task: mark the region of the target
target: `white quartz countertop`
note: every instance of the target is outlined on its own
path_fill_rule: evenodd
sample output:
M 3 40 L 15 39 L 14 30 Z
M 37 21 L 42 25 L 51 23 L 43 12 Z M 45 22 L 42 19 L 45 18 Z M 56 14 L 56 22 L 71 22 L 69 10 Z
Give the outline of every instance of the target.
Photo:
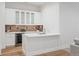
M 28 37 L 36 37 L 47 36 L 53 36 L 60 35 L 60 33 L 47 33 L 43 34 L 35 33 L 36 34 L 30 33 L 32 34 L 22 34 Z
M 20 33 L 29 34 L 30 33 L 34 33 L 36 32 L 28 31 L 26 32 L 4 32 L 7 33 L 15 33 L 13 34 Z

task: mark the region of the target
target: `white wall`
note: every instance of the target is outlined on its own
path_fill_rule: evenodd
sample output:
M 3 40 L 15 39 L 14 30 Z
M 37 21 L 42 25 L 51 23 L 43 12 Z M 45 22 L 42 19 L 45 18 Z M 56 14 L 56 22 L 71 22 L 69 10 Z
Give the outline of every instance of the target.
M 40 8 L 34 5 L 27 4 L 26 2 L 6 2 L 5 5 L 6 8 L 10 8 L 17 9 L 27 10 L 34 11 L 40 11 Z
M 69 47 L 72 42 L 73 44 L 73 41 L 74 37 L 79 36 L 79 3 L 69 3 L 65 2 L 67 3 L 61 3 L 60 6 L 60 26 L 61 38 L 60 43 L 61 41 L 60 45 L 62 45 L 66 47 Z
M 42 20 L 41 21 L 46 29 L 46 32 L 49 33 L 59 33 L 59 3 L 51 3 L 49 4 L 48 4 L 42 7 L 41 13 L 42 15 L 41 14 Z
M 47 5 L 42 8 L 42 14 L 43 18 L 42 19 L 43 23 L 46 28 L 47 33 L 60 33 L 61 34 L 59 38 L 58 44 L 59 46 L 57 47 L 61 48 L 59 47 L 66 48 L 70 47 L 70 44 L 74 42 L 73 41 L 74 37 L 78 37 L 77 36 L 79 37 L 79 3 L 69 3 L 65 2 L 67 3 L 54 3 Z
M 1 55 L 1 50 L 4 46 L 4 40 L 5 42 L 4 37 L 5 39 L 4 34 L 4 30 L 5 32 L 4 26 L 5 22 L 4 17 L 5 19 L 4 11 L 5 13 L 5 3 L 1 2 L 0 3 L 0 53 Z

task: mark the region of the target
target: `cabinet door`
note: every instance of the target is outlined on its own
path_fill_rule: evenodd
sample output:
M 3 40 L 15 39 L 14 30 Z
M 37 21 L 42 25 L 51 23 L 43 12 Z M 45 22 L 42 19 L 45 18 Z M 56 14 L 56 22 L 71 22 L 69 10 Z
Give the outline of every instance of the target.
M 40 18 L 40 12 L 35 12 L 34 15 L 34 24 L 41 24 L 41 18 L 40 20 L 41 16 Z
M 15 16 L 16 24 L 20 24 L 20 12 L 19 11 L 15 11 Z
M 21 24 L 25 24 L 25 12 L 23 11 L 21 11 Z
M 6 42 L 6 46 L 10 46 L 15 45 L 15 34 L 13 33 L 7 33 L 5 34 Z
M 32 13 L 30 14 L 31 18 L 31 24 L 34 24 L 35 19 L 34 16 L 35 18 L 35 13 Z
M 30 13 L 28 12 L 25 13 L 26 17 L 25 20 L 25 24 L 30 24 Z
M 10 9 L 6 8 L 5 13 L 5 15 L 6 19 L 5 17 L 6 21 L 5 19 L 5 24 L 15 24 L 15 9 Z

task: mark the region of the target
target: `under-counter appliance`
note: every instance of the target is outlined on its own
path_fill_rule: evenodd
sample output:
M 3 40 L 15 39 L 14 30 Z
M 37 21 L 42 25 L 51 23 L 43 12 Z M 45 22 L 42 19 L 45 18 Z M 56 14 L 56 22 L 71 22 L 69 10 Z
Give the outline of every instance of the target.
M 19 33 L 15 34 L 15 46 L 19 46 L 22 45 L 22 33 Z

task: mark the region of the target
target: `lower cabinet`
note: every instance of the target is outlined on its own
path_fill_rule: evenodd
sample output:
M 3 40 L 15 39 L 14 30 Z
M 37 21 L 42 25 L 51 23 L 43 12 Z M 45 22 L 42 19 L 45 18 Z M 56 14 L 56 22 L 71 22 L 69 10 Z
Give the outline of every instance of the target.
M 6 48 L 7 46 L 11 46 L 15 45 L 15 33 L 6 33 L 5 36 L 6 41 L 5 42 Z

